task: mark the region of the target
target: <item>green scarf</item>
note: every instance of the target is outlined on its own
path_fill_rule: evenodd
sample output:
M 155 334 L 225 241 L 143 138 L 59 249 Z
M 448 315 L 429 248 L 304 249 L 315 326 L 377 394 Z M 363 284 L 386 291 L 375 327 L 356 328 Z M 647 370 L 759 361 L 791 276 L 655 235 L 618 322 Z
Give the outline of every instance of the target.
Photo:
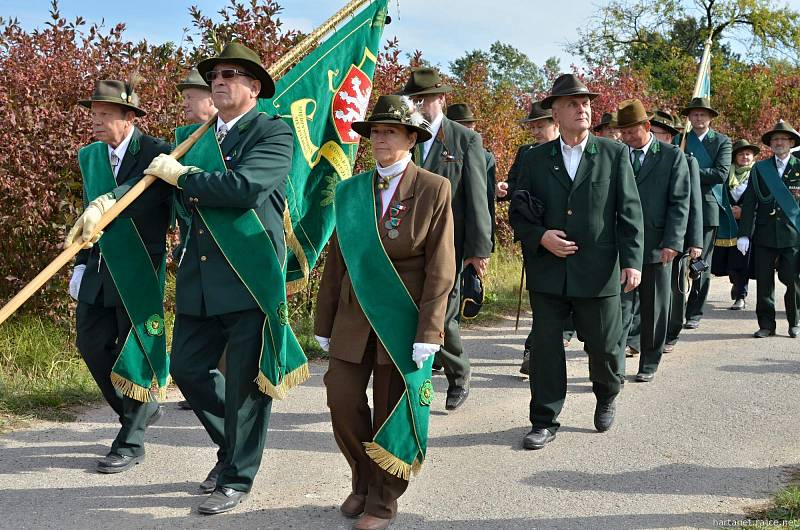
M 307 360 L 289 324 L 288 307 L 286 301 L 286 270 L 279 261 L 275 248 L 258 216 L 253 209 L 197 207 L 197 211 L 230 265 L 241 279 L 266 316 L 262 332 L 262 350 L 259 365 L 259 373 L 254 375 L 257 384 L 262 392 L 276 399 L 284 399 L 289 389 L 306 381 L 310 376 Z M 183 164 L 197 167 L 209 172 L 227 170 L 213 128 L 209 129 L 182 158 Z M 176 146 L 201 125 L 195 124 L 176 129 Z
M 733 163 L 732 167 L 732 171 L 729 178 L 728 184 L 729 190 L 733 190 L 743 183 L 747 181 L 749 177 L 750 172 L 753 166 L 753 164 L 746 166 L 739 166 Z
M 166 349 L 163 302 L 166 247 L 159 269 L 154 271 L 152 261 L 131 218 L 117 218 L 104 232 L 98 243 L 102 254 L 132 325 L 111 373 L 112 385 L 124 395 L 142 402 L 152 401 L 151 386 L 155 383 L 159 389 L 158 399 L 164 400 L 169 377 L 169 360 Z M 107 144 L 96 142 L 81 149 L 78 154 L 79 164 L 83 177 L 85 195 L 90 201 L 111 191 L 117 184 L 110 164 Z
M 430 381 L 433 357 L 430 357 L 419 370 L 411 357 L 418 324 L 419 311 L 382 245 L 377 225 L 379 214 L 376 208 L 375 189 L 372 172 L 366 172 L 337 184 L 335 196 L 336 231 L 342 253 L 356 297 L 370 324 L 405 382 L 405 390 L 386 421 L 379 428 L 372 441 L 364 444 L 369 457 L 390 474 L 409 480 L 411 471 L 418 472 L 426 455 L 430 406 L 434 390 Z

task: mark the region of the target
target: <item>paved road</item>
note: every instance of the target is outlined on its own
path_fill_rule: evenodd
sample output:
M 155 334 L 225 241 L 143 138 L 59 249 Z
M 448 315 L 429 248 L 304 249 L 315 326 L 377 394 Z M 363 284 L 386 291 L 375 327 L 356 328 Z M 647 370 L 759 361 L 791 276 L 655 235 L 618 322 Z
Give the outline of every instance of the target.
M 727 312 L 727 285 L 717 278 L 712 288 L 710 307 L 700 329 L 686 333 L 675 352 L 667 355 L 654 383 L 628 383 L 620 398 L 617 421 L 612 431 L 601 435 L 592 429 L 593 402 L 585 357 L 576 341 L 567 352 L 569 387 L 558 438 L 543 450 L 531 452 L 520 449 L 521 437 L 527 432 L 528 384 L 517 371 L 524 334 L 513 331 L 513 320 L 467 331 L 466 345 L 473 357 L 473 391 L 463 411 L 444 413 L 444 377 L 433 377 L 438 394 L 432 408 L 430 449 L 426 466 L 402 499 L 395 528 L 463 529 L 480 528 L 713 528 L 715 520 L 740 518 L 744 508 L 763 502 L 785 479 L 785 466 L 800 464 L 800 341 L 786 338 L 786 323 L 779 323 L 779 337 L 759 340 L 748 338 L 756 326 L 753 311 Z M 250 499 L 232 514 L 204 518 L 195 512 L 203 498 L 189 494 L 214 463 L 214 449 L 193 415 L 170 404 L 166 419 L 149 430 L 146 462 L 124 475 L 101 475 L 91 471 L 96 458 L 105 453 L 117 426 L 108 406 L 88 410 L 74 423 L 42 423 L 0 437 L 0 528 L 349 528 L 336 509 L 349 491 L 349 471 L 332 438 L 322 382 L 325 363 L 313 363 L 313 378 L 285 402 L 276 403 L 264 462 Z M 628 374 L 636 373 L 636 362 L 628 366 Z

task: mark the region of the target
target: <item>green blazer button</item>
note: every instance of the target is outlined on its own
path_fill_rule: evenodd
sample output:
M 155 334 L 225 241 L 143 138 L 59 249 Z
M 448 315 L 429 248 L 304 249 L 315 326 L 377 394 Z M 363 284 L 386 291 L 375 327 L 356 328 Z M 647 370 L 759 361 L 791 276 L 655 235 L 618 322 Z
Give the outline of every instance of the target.
M 207 261 L 207 256 L 204 255 L 200 257 L 200 260 L 204 262 Z

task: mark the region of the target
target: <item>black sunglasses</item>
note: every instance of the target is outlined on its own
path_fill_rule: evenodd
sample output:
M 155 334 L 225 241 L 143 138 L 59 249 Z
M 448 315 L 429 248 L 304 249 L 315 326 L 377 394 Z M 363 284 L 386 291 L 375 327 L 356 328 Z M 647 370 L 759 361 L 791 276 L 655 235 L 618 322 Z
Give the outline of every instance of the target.
M 251 74 L 245 71 L 240 70 L 236 69 L 224 69 L 220 70 L 214 70 L 207 72 L 205 76 L 207 81 L 212 82 L 220 75 L 223 79 L 231 79 L 238 75 L 247 77 L 255 79 L 255 77 Z

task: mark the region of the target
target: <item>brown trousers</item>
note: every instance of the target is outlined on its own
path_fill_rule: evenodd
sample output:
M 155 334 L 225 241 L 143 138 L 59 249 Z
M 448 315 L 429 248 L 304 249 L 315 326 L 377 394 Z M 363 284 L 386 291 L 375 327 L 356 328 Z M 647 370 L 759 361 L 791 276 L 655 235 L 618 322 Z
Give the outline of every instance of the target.
M 405 491 L 408 485 L 407 481 L 386 472 L 373 462 L 366 453 L 363 443 L 372 441 L 374 434 L 386 419 L 405 389 L 402 377 L 393 364 L 383 365 L 375 363 L 377 339 L 373 331 L 368 339 L 362 363 L 352 363 L 331 357 L 324 380 L 327 390 L 327 401 L 330 409 L 334 436 L 341 451 L 352 469 L 352 493 L 366 496 L 365 513 L 386 519 L 394 518 L 397 512 L 397 500 Z M 369 407 L 366 393 L 370 377 L 373 376 L 373 412 Z

